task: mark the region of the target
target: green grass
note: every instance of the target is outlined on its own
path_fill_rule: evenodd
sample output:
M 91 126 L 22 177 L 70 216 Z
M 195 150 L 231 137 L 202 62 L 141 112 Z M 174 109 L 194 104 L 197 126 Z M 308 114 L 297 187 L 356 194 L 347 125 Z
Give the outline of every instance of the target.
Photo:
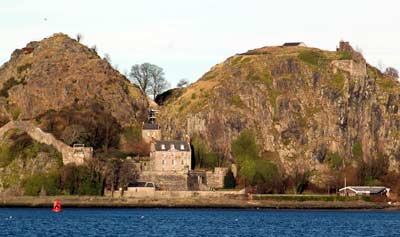
M 233 66 L 236 66 L 241 60 L 243 56 L 237 56 L 233 58 L 231 62 L 232 67 Z
M 19 107 L 17 107 L 13 109 L 11 113 L 13 120 L 17 120 L 19 117 L 22 111 L 21 110 Z
M 343 89 L 345 82 L 345 78 L 343 74 L 339 72 L 334 74 L 332 79 L 330 80 L 329 81 L 329 86 L 337 91 L 341 91 Z
M 316 51 L 311 51 L 307 50 L 300 53 L 298 56 L 299 59 L 311 65 L 315 66 L 319 66 L 327 61 L 327 59 L 324 55 L 323 53 Z
M 339 55 L 339 60 L 351 60 L 352 58 L 352 54 L 350 52 L 346 51 L 342 52 L 340 52 Z
M 216 79 L 217 74 L 212 71 L 208 72 L 202 77 L 202 80 L 206 80 L 205 81 L 214 79 L 215 77 Z
M 377 79 L 376 81 L 379 87 L 385 90 L 389 90 L 395 87 L 395 82 L 389 79 Z

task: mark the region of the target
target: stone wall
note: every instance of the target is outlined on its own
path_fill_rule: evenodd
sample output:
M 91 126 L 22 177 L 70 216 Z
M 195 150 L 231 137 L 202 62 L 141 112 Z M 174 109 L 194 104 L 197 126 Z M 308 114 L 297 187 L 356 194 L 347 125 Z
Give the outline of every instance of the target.
M 205 198 L 203 199 L 212 198 L 225 198 L 235 196 L 240 197 L 245 195 L 245 189 L 234 191 L 155 191 L 148 189 L 143 188 L 135 190 L 133 189 L 124 191 L 122 196 L 132 198 L 141 198 L 146 197 L 151 198 L 166 199 L 173 198 L 171 199 L 182 198 Z M 105 192 L 105 196 L 111 196 L 111 192 Z M 119 197 L 115 194 L 114 192 L 114 197 Z
M 351 76 L 365 77 L 367 74 L 367 70 L 366 63 L 364 62 L 357 62 L 353 60 L 336 60 L 332 61 L 332 64 L 336 70 L 334 70 L 335 74 L 337 71 L 337 69 L 339 69 L 350 73 Z
M 62 154 L 63 164 L 74 163 L 80 165 L 84 163 L 87 159 L 92 159 L 93 151 L 91 147 L 86 147 L 78 149 L 71 147 L 63 142 L 55 138 L 52 134 L 44 132 L 40 128 L 35 126 L 35 124 L 29 121 L 11 121 L 0 128 L 0 139 L 5 136 L 3 135 L 11 129 L 19 129 L 26 132 L 31 138 L 41 143 L 46 144 L 52 146 Z
M 213 188 L 223 188 L 224 186 L 224 179 L 228 171 L 228 168 L 224 167 L 216 167 L 215 166 L 214 171 L 207 171 L 206 174 L 206 183 L 208 187 Z
M 150 182 L 154 182 L 157 188 L 161 190 L 179 190 L 181 191 L 188 190 L 188 173 L 161 172 L 149 171 L 145 171 L 138 175 L 139 176 L 138 180 L 141 181 Z
M 128 187 L 126 191 L 123 192 L 123 197 L 151 197 L 155 196 L 155 191 L 156 193 L 155 187 Z

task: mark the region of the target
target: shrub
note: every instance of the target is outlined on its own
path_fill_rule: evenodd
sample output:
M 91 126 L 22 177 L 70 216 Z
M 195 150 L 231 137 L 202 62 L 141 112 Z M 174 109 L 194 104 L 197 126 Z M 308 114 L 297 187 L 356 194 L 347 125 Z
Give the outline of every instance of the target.
M 352 59 L 352 55 L 351 52 L 347 51 L 342 51 L 344 52 L 340 52 L 339 59 L 340 60 L 350 60 Z
M 4 167 L 11 163 L 12 162 L 14 158 L 11 153 L 9 146 L 5 145 L 2 145 L 0 148 L 0 167 Z
M 43 189 L 45 191 L 47 195 L 56 195 L 60 193 L 61 189 L 60 177 L 60 173 L 56 171 L 52 172 L 35 174 L 31 176 L 23 182 L 23 186 L 25 191 L 25 195 L 36 196 L 40 194 Z
M 191 144 L 193 149 L 192 148 L 193 154 L 194 166 L 200 168 L 213 168 L 219 166 L 222 162 L 223 158 L 219 153 L 215 152 L 214 152 L 209 148 L 204 139 L 202 139 L 199 135 L 195 135 L 192 140 Z
M 239 95 L 234 95 L 231 100 L 232 104 L 236 106 L 236 107 L 240 107 L 242 105 L 242 101 Z
M 73 105 L 71 107 L 67 107 L 60 111 L 50 111 L 42 116 L 39 121 L 43 121 L 41 126 L 45 131 L 53 134 L 56 138 L 65 142 L 78 141 L 83 143 L 88 146 L 91 146 L 95 149 L 102 149 L 106 152 L 108 148 L 114 147 L 118 147 L 121 128 L 115 117 L 105 110 L 104 106 L 97 102 L 92 101 L 85 104 Z M 77 134 L 76 139 L 72 139 L 74 133 Z M 75 129 L 65 129 L 71 127 Z
M 9 97 L 9 92 L 8 94 L 9 89 L 10 89 L 15 86 L 21 83 L 19 82 L 13 77 L 12 77 L 5 82 L 4 83 L 2 89 L 0 91 L 0 96 L 7 97 L 5 98 Z
M 20 73 L 21 73 L 26 70 L 31 68 L 31 64 L 29 63 L 22 65 L 17 67 L 17 72 Z
M 103 178 L 99 172 L 95 170 L 85 166 L 66 165 L 68 166 L 64 166 L 61 172 L 61 179 L 62 189 L 68 194 L 72 195 L 76 194 L 81 195 L 101 195 L 103 188 Z
M 342 166 L 343 168 L 343 158 L 336 152 L 334 153 L 328 152 L 326 156 L 325 162 L 328 164 L 331 169 L 337 171 L 341 169 Z
M 245 160 L 247 158 L 255 158 L 259 157 L 259 153 L 260 149 L 258 145 L 256 143 L 254 133 L 248 130 L 244 130 L 239 136 L 236 140 L 232 141 L 231 148 L 233 154 L 240 166 L 241 161 Z
M 236 140 L 232 141 L 231 148 L 233 154 L 237 162 L 239 170 L 239 177 L 247 184 L 257 187 L 257 192 L 265 193 L 269 193 L 279 189 L 275 184 L 280 183 L 274 181 L 280 180 L 278 168 L 272 161 L 268 160 L 261 159 L 259 155 L 260 147 L 256 144 L 255 135 L 250 131 L 246 130 L 242 132 Z
M 382 178 L 388 174 L 389 163 L 389 159 L 385 156 L 381 154 L 378 154 L 378 156 L 367 161 L 367 162 L 361 159 L 358 163 L 357 172 L 358 179 L 359 183 L 363 185 L 368 184 L 379 183 L 379 181 L 377 181 L 383 179 Z

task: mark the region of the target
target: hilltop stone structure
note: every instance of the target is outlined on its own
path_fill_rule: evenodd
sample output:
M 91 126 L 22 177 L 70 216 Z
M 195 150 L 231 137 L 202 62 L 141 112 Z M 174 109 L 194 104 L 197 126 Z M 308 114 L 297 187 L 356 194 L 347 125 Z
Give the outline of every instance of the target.
M 348 72 L 351 76 L 356 77 L 362 78 L 367 76 L 367 64 L 364 58 L 361 53 L 358 52 L 353 49 L 349 42 L 341 41 L 340 40 L 339 47 L 337 48 L 337 52 L 346 53 L 347 53 L 350 58 L 351 56 L 351 59 L 347 59 L 335 60 L 332 61 L 332 65 L 334 66 L 334 73 L 338 73 L 338 70 L 342 70 Z

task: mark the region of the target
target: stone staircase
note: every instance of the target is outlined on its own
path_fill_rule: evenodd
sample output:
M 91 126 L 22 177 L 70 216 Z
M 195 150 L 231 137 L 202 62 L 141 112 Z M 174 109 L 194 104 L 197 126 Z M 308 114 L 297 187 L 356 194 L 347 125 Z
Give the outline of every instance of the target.
M 80 148 L 78 152 L 72 147 L 57 139 L 51 134 L 45 132 L 38 127 L 35 126 L 35 124 L 29 121 L 11 121 L 6 124 L 0 128 L 0 139 L 3 139 L 5 135 L 9 130 L 14 129 L 18 129 L 25 132 L 33 139 L 41 143 L 46 144 L 52 146 L 61 153 L 64 165 L 70 163 L 83 164 L 88 156 L 92 157 L 92 148 L 88 147 Z

